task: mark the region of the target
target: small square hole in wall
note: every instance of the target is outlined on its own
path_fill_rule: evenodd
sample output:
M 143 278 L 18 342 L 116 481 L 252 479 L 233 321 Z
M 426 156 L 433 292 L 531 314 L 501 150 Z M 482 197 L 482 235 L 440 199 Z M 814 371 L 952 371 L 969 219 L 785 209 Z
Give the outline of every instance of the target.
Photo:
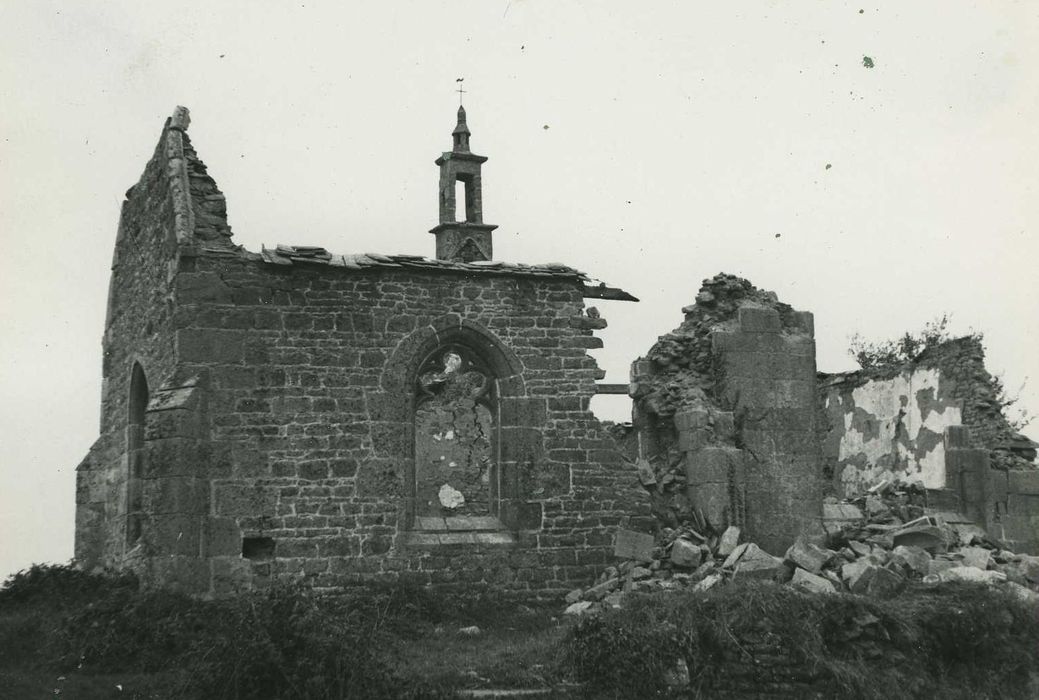
M 242 541 L 242 557 L 248 559 L 259 560 L 272 558 L 274 554 L 275 542 L 273 538 L 267 537 L 244 537 Z

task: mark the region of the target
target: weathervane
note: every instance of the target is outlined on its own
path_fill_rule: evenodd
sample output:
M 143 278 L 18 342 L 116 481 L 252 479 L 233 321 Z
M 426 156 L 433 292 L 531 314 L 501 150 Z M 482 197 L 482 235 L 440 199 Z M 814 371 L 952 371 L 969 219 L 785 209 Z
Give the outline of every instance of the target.
M 461 105 L 462 107 L 463 95 L 465 92 L 462 84 L 464 80 L 464 76 L 456 79 L 456 83 L 458 83 L 458 89 L 456 90 L 459 94 L 460 107 Z

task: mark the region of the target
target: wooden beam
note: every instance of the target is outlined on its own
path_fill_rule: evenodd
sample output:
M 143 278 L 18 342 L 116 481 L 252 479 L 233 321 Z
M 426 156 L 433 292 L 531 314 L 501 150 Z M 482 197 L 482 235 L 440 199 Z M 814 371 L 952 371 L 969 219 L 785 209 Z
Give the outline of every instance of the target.
M 602 383 L 600 384 L 596 384 L 596 394 L 628 395 L 629 391 L 629 384 L 612 384 Z
M 594 298 L 610 300 L 629 301 L 638 302 L 639 299 L 619 288 L 609 287 L 603 284 L 593 286 L 584 284 L 583 293 L 584 298 Z

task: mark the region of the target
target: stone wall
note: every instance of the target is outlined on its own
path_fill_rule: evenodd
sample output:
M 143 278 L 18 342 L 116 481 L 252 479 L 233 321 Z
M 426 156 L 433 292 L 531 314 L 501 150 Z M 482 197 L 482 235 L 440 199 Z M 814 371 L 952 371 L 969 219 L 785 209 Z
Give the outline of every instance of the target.
M 962 401 L 953 394 L 953 382 L 935 367 L 908 367 L 892 377 L 863 381 L 859 375 L 835 375 L 822 382 L 823 404 L 828 426 L 823 447 L 832 470 L 835 490 L 843 496 L 853 496 L 884 479 L 897 479 L 921 484 L 929 488 L 942 488 L 946 482 L 943 434 L 945 427 L 962 424 Z
M 433 261 L 417 256 L 333 256 L 318 248 L 289 248 L 251 253 L 231 244 L 224 199 L 186 139 L 187 115 L 179 110 L 166 128 L 139 184 L 128 193 L 117 242 L 107 329 L 101 437 L 79 469 L 76 558 L 83 564 L 135 568 L 148 582 L 200 594 L 220 595 L 291 579 L 324 589 L 373 582 L 494 585 L 520 596 L 555 596 L 591 581 L 611 555 L 616 527 L 651 527 L 646 495 L 609 435 L 587 408 L 602 373 L 586 350 L 602 346 L 592 332 L 605 324 L 584 314 L 585 276 L 567 267 Z M 433 499 L 418 486 L 424 474 L 451 480 L 452 470 L 429 470 L 415 459 L 438 457 L 427 443 L 416 453 L 416 413 L 438 391 L 459 391 L 451 407 L 479 403 L 481 422 L 472 438 L 481 476 L 461 489 L 480 506 L 465 510 Z M 127 444 L 130 375 L 135 362 L 143 368 L 150 391 L 140 452 L 141 537 L 130 543 L 126 503 L 128 469 Z M 461 357 L 462 372 L 481 377 L 476 383 L 446 381 L 448 353 Z M 444 431 L 441 440 L 460 440 L 455 431 Z
M 820 392 L 827 423 L 822 447 L 836 492 L 851 495 L 887 477 L 918 482 L 929 488 L 940 488 L 946 483 L 943 429 L 961 424 L 969 428 L 970 445 L 987 451 L 994 466 L 1005 469 L 1031 468 L 1035 447 L 1016 432 L 1003 413 L 999 383 L 986 371 L 980 336 L 967 336 L 929 348 L 914 361 L 898 367 L 820 376 Z
M 686 307 L 683 325 L 659 339 L 648 354 L 633 364 L 631 393 L 635 401 L 635 426 L 640 438 L 641 457 L 647 462 L 643 482 L 654 496 L 656 516 L 672 527 L 682 521 L 720 534 L 729 524 L 746 528 L 745 536 L 772 552 L 783 552 L 798 535 L 819 528 L 823 480 L 816 434 L 815 355 L 811 314 L 796 311 L 739 277 L 720 275 L 705 281 L 694 305 Z
M 127 515 L 129 458 L 127 452 L 130 385 L 135 363 L 143 369 L 151 398 L 159 400 L 161 387 L 167 379 L 175 379 L 176 353 L 174 342 L 174 284 L 177 277 L 180 251 L 197 244 L 196 221 L 203 235 L 217 224 L 203 217 L 201 205 L 192 200 L 192 192 L 202 192 L 210 208 L 223 197 L 194 153 L 187 138 L 187 111 L 179 110 L 166 124 L 157 146 L 138 183 L 128 190 L 122 206 L 114 252 L 103 343 L 101 415 L 100 436 L 78 468 L 75 556 L 77 560 L 113 566 L 142 564 L 138 542 L 128 540 Z M 184 545 L 198 552 L 200 541 L 181 538 Z M 154 496 L 147 487 L 138 497 L 142 502 Z

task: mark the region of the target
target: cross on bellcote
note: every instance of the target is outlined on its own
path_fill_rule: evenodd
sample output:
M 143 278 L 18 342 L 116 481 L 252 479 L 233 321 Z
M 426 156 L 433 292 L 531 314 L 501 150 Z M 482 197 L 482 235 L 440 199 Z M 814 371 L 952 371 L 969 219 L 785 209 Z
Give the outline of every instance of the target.
M 460 107 L 462 104 L 463 99 L 463 95 L 466 91 L 463 88 L 463 84 L 464 78 L 460 78 L 456 79 L 456 83 L 458 83 L 458 87 L 456 91 L 459 95 Z

